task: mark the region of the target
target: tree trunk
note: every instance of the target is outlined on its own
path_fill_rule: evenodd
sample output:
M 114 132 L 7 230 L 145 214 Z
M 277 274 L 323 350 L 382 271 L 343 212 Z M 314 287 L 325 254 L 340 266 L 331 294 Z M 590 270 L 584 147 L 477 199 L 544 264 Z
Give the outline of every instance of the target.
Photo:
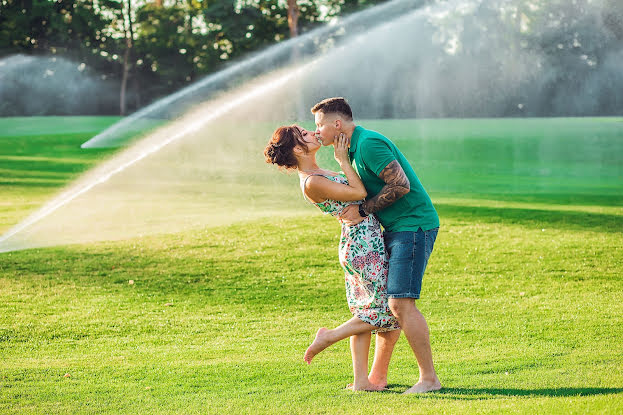
M 288 22 L 290 33 L 291 38 L 297 37 L 298 33 L 298 20 L 300 12 L 297 4 L 297 0 L 288 0 Z
M 122 78 L 121 82 L 120 99 L 120 115 L 125 116 L 127 112 L 126 105 L 126 97 L 127 83 L 129 71 L 129 54 L 130 48 L 127 44 L 128 42 L 126 41 L 126 48 L 124 52 Z
M 120 95 L 120 115 L 124 117 L 127 113 L 126 98 L 126 94 L 130 68 L 131 51 L 133 44 L 133 30 L 131 8 L 131 0 L 127 0 L 127 16 L 123 16 L 123 11 L 122 15 L 124 22 L 124 26 L 126 45 L 123 60 L 123 66 Z
M 300 12 L 297 4 L 297 0 L 288 0 L 288 23 L 290 31 L 290 37 L 293 38 L 298 36 L 298 20 Z M 302 94 L 300 91 L 302 90 L 302 86 L 296 90 L 295 104 L 296 118 L 301 121 L 305 120 L 307 113 L 304 103 Z M 296 65 L 300 60 L 300 50 L 296 44 L 292 49 L 291 59 L 293 64 Z

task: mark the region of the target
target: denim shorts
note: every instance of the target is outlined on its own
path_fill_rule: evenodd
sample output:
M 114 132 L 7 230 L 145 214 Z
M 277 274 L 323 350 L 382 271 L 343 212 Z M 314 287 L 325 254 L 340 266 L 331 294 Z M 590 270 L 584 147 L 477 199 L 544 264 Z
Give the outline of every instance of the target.
M 420 228 L 417 232 L 410 231 L 392 232 L 385 232 L 384 237 L 389 259 L 389 269 L 387 287 L 388 298 L 412 298 L 416 299 L 420 298 L 421 289 L 423 276 L 430 256 L 432 252 L 439 228 L 424 231 Z

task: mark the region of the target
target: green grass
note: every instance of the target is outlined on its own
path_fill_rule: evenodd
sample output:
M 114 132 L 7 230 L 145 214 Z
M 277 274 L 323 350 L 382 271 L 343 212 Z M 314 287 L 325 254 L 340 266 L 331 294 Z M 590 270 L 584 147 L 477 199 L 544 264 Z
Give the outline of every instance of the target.
M 349 317 L 344 297 L 343 278 L 337 261 L 338 223 L 309 209 L 289 219 L 261 220 L 125 240 L 0 253 L 0 413 L 257 413 L 308 414 L 421 413 L 622 413 L 623 403 L 623 206 L 614 179 L 620 167 L 601 168 L 605 178 L 593 177 L 596 190 L 584 187 L 575 194 L 550 181 L 544 192 L 492 192 L 494 177 L 483 194 L 438 189 L 432 193 L 443 224 L 425 279 L 422 299 L 417 303 L 429 321 L 435 361 L 444 390 L 423 396 L 404 396 L 399 394 L 417 380 L 417 368 L 404 337 L 399 341 L 391 365 L 388 393 L 352 393 L 343 389 L 352 375 L 347 341 L 340 343 L 318 356 L 310 367 L 301 358 L 319 325 L 335 326 Z M 59 186 L 110 152 L 76 150 L 92 132 L 66 134 L 55 124 L 55 134 L 45 134 L 45 120 L 40 120 L 40 133 L 0 139 L 0 160 L 19 156 L 13 178 L 0 184 L 0 224 L 6 229 L 46 199 Z M 31 185 L 25 180 L 30 172 L 59 173 L 59 182 Z M 385 121 L 385 128 L 400 130 L 400 122 Z M 81 160 L 78 168 L 64 159 Z M 498 177 L 513 177 L 504 170 Z
M 120 117 L 15 117 L 0 119 L 0 233 L 26 216 L 58 191 L 59 187 L 67 183 L 100 160 L 112 151 L 108 149 L 81 149 L 80 145 L 98 132 L 117 121 Z

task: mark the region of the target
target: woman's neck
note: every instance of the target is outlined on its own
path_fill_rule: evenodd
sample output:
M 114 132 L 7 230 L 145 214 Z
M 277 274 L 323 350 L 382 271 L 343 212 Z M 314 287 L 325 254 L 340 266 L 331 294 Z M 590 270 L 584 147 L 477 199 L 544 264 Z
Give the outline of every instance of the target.
M 307 174 L 313 172 L 320 171 L 322 170 L 318 165 L 316 161 L 315 155 L 299 159 L 298 168 L 299 173 Z

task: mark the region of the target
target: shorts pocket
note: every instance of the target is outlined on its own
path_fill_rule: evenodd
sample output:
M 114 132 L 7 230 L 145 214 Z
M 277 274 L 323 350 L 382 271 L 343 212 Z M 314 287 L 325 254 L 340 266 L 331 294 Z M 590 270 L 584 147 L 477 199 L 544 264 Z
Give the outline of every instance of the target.
M 415 248 L 416 243 L 415 238 L 415 233 L 411 232 L 394 232 L 386 240 L 386 247 L 388 254 L 390 263 L 405 260 L 412 260 L 414 257 L 416 249 Z

